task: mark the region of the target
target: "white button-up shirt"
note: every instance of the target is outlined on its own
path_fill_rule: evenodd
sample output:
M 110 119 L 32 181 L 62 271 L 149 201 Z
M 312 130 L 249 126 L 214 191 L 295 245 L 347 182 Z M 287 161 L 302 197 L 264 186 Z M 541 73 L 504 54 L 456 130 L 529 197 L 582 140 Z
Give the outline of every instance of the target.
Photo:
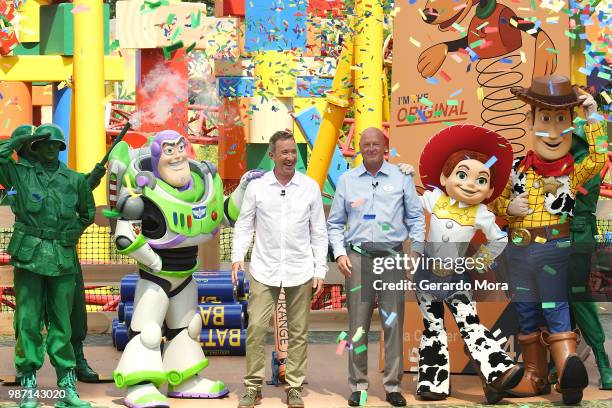
M 266 285 L 288 287 L 300 285 L 315 277 L 324 279 L 328 268 L 326 263 L 328 244 L 325 219 L 319 186 L 314 180 L 296 171 L 290 182 L 283 186 L 276 178 L 273 171 L 269 171 L 263 176 L 250 182 L 245 193 L 239 216 L 234 228 L 232 256 L 232 262 L 243 261 L 255 231 L 255 242 L 250 265 L 250 272 L 254 279 Z

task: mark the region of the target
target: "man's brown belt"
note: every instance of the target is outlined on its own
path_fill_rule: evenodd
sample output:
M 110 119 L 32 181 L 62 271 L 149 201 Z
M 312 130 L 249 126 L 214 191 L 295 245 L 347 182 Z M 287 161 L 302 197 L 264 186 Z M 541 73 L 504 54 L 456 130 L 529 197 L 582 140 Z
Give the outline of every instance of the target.
M 514 244 L 520 246 L 524 246 L 534 242 L 537 243 L 543 243 L 552 240 L 567 238 L 570 236 L 570 227 L 569 223 L 557 224 L 547 226 L 528 228 L 510 228 L 510 241 Z

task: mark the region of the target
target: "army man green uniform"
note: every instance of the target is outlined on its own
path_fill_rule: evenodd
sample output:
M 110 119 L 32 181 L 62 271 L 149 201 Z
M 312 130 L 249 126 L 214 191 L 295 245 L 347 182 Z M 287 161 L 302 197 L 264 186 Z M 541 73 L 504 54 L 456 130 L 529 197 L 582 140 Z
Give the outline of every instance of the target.
M 76 244 L 83 230 L 92 223 L 95 215 L 95 206 L 91 190 L 85 177 L 69 169 L 58 160 L 59 151 L 65 148 L 64 137 L 60 127 L 48 124 L 40 126 L 32 133 L 21 134 L 0 146 L 0 181 L 7 189 L 16 191 L 12 208 L 15 214 L 14 232 L 6 252 L 11 255 L 11 263 L 14 267 L 14 285 L 17 307 L 15 313 L 17 336 L 15 351 L 15 366 L 25 392 L 20 406 L 25 408 L 36 407 L 36 372 L 44 363 L 44 349 L 40 322 L 47 320 L 46 350 L 55 369 L 61 398 L 56 402 L 56 407 L 90 407 L 89 403 L 81 400 L 76 392 L 75 357 L 70 340 L 72 332 L 70 318 L 75 292 L 75 275 L 79 273 L 76 251 Z M 25 160 L 15 163 L 12 159 L 12 152 L 31 142 L 31 148 L 37 159 L 34 163 Z
M 601 176 L 597 175 L 582 185 L 588 194 L 576 194 L 573 219 L 571 220 L 570 235 L 574 250 L 570 259 L 568 288 L 570 288 L 570 309 L 575 323 L 580 329 L 587 344 L 592 348 L 600 375 L 600 389 L 612 390 L 612 371 L 604 345 L 606 339 L 604 330 L 598 316 L 598 307 L 590 295 L 589 278 L 591 270 L 591 258 L 596 246 L 595 236 L 598 232 L 595 213 L 601 185 Z M 571 152 L 576 163 L 581 162 L 588 154 L 588 147 L 582 126 L 577 126 Z

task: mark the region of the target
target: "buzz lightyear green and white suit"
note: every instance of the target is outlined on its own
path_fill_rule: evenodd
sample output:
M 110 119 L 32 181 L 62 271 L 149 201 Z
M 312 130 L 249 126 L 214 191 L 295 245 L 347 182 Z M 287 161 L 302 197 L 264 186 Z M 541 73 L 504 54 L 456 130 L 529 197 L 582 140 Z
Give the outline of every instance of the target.
M 167 398 L 158 390 L 163 383 L 168 382 L 168 397 L 183 398 L 221 398 L 229 393 L 223 382 L 203 378 L 199 374 L 209 363 L 198 340 L 202 327 L 201 317 L 197 313 L 197 285 L 191 275 L 198 269 L 198 245 L 214 237 L 222 221 L 234 222 L 237 218 L 244 191 L 249 181 L 261 175 L 256 171 L 247 173 L 234 193 L 229 197 L 224 197 L 222 181 L 211 163 L 188 160 L 190 179 L 185 185 L 179 188 L 168 183 L 157 169 L 159 158 L 170 145 L 179 150 L 185 143 L 184 139 L 175 131 L 164 131 L 157 134 L 149 146 L 133 150 L 124 142 L 118 143 L 111 153 L 108 170 L 108 194 L 112 213 L 117 219 L 114 229 L 114 239 L 119 253 L 127 255 L 136 260 L 139 266 L 140 278 L 136 288 L 133 316 L 129 330 L 130 339 L 114 373 L 115 382 L 118 388 L 128 387 L 125 405 L 136 408 L 168 406 Z M 164 322 L 166 342 L 162 356 L 160 349 Z M 168 172 L 180 166 L 180 159 L 168 165 Z M 183 154 L 173 150 L 175 156 Z

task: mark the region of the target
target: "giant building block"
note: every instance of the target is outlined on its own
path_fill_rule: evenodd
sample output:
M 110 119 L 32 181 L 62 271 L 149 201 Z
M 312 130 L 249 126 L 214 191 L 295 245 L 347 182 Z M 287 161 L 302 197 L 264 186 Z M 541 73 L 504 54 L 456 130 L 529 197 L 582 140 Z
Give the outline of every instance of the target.
M 250 77 L 217 77 L 217 86 L 218 96 L 222 98 L 253 96 L 254 78 Z
M 17 32 L 20 43 L 38 43 L 40 40 L 40 7 L 46 5 L 51 4 L 51 0 L 28 0 L 21 3 L 18 9 L 18 11 L 21 17 Z
M 245 17 L 245 0 L 215 0 L 214 15 L 216 17 L 226 17 L 230 16 L 239 17 Z
M 251 102 L 249 106 L 251 118 L 249 125 L 249 143 L 268 143 L 271 136 L 277 131 L 293 131 L 293 119 L 290 112 L 294 111 L 293 110 L 292 98 L 279 98 L 260 96 L 251 97 Z
M 318 112 L 323 112 L 327 105 L 327 101 L 323 98 L 297 97 L 293 99 L 294 109 L 294 115 L 297 120 L 301 113 L 307 110 L 312 113 L 310 116 L 312 121 L 317 123 L 316 128 L 314 131 L 315 137 L 322 117 Z M 307 139 L 298 124 L 296 119 L 294 123 L 293 132 L 297 143 L 306 143 Z M 310 108 L 316 108 L 316 112 Z
M 343 15 L 344 7 L 342 0 L 308 0 L 308 14 L 313 15 L 319 17 L 340 17 Z
M 264 51 L 256 54 L 253 58 L 253 64 L 255 68 L 255 85 L 257 89 L 263 89 L 267 94 L 279 97 L 292 97 L 296 96 L 296 84 L 297 64 L 300 59 L 294 52 L 288 51 Z
M 219 122 L 217 126 L 219 136 L 218 139 L 218 167 L 220 176 L 225 180 L 239 180 L 247 169 L 246 164 L 246 135 L 248 128 L 240 119 L 247 115 L 241 115 L 244 109 L 247 105 L 244 98 L 233 98 L 231 99 L 223 99 L 219 115 Z
M 74 55 L 74 14 L 72 13 L 73 3 L 61 3 L 59 4 L 49 5 L 40 7 L 40 51 L 42 55 L 60 55 L 69 56 Z M 110 11 L 109 4 L 103 4 L 104 22 L 104 52 L 106 56 L 109 51 L 109 23 Z M 87 9 L 79 12 L 89 12 Z
M 302 76 L 297 78 L 297 96 L 304 98 L 324 98 L 327 92 L 331 87 L 333 82 L 333 78 L 324 78 L 313 76 Z
M 246 5 L 246 15 L 245 19 L 246 33 L 246 40 L 245 47 L 246 51 L 287 50 L 291 49 L 305 51 L 307 40 L 307 29 L 306 25 L 307 15 L 307 0 L 282 0 L 260 1 L 247 0 Z
M 238 39 L 239 19 L 235 18 L 226 18 L 220 19 L 206 16 L 206 4 L 176 2 L 153 8 L 149 6 L 150 2 L 142 0 L 116 2 L 117 20 L 117 35 L 121 48 L 132 48 L 137 49 L 165 47 L 181 41 L 186 48 L 193 45 L 195 49 L 204 50 L 208 57 L 212 58 L 231 57 L 238 57 L 239 53 Z

